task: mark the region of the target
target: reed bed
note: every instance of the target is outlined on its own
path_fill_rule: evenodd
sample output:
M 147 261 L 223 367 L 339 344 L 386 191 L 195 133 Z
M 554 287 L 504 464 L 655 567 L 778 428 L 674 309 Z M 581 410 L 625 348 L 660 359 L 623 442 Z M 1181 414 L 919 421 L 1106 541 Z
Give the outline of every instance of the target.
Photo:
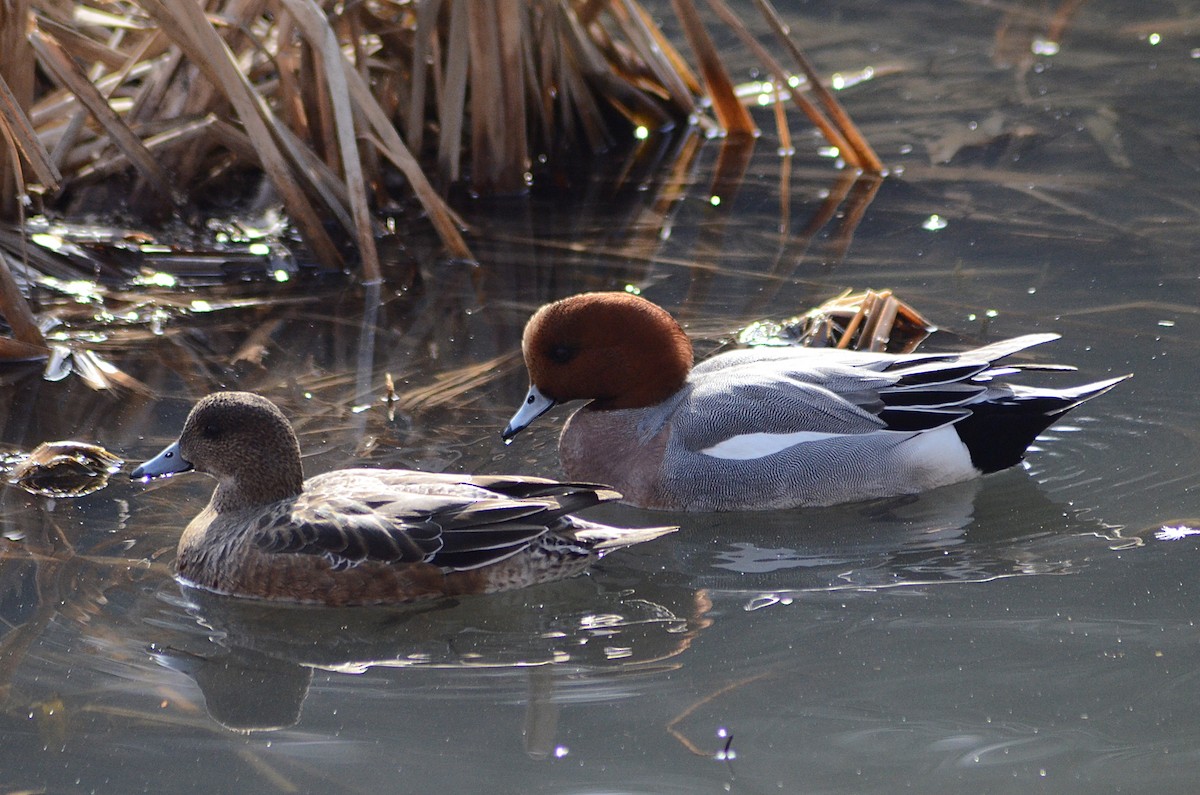
M 357 264 L 366 283 L 382 280 L 381 251 L 396 234 L 378 212 L 416 201 L 449 258 L 474 261 L 461 220 L 443 198 L 455 184 L 485 196 L 525 192 L 534 178 L 578 168 L 596 155 L 691 124 L 741 140 L 758 132 L 746 106 L 762 96 L 736 88 L 708 31 L 713 19 L 735 32 L 767 65 L 781 141 L 791 140 L 781 102 L 789 96 L 840 150 L 852 173 L 880 173 L 880 161 L 821 83 L 768 2 L 755 0 L 767 26 L 804 74 L 793 78 L 722 0 L 712 0 L 708 25 L 692 0 L 672 0 L 672 7 L 699 67 L 697 73 L 637 0 L 380 0 L 348 4 L 305 0 L 207 0 L 203 2 L 14 0 L 0 5 L 0 182 L 17 190 L 0 190 L 0 217 L 20 221 L 30 211 L 67 219 L 120 214 L 184 232 L 166 241 L 135 231 L 131 240 L 168 253 L 159 258 L 129 255 L 130 243 L 117 228 L 92 240 L 90 251 L 72 243 L 50 253 L 28 243 L 35 230 L 0 231 L 0 310 L 12 334 L 0 337 L 0 361 L 55 360 L 100 387 L 142 387 L 106 366 L 92 351 L 53 345 L 24 296 L 33 284 L 76 279 L 85 272 L 135 288 L 138 271 L 234 273 L 247 252 L 181 243 L 188 229 L 202 228 L 216 198 L 217 213 L 282 205 L 288 226 L 305 242 L 305 257 L 334 272 Z M 685 165 L 697 148 L 688 144 L 675 150 Z M 656 158 L 653 168 L 680 168 L 669 158 Z
M 88 2 L 17 0 L 0 6 L 0 127 L 7 145 L 0 180 L 19 189 L 0 198 L 0 215 L 16 219 L 23 209 L 17 196 L 31 195 L 38 210 L 48 206 L 79 212 L 111 208 L 115 193 L 134 213 L 189 216 L 203 195 L 247 192 L 261 174 L 318 262 L 332 270 L 346 267 L 345 239 L 353 242 L 365 280 L 381 278 L 377 240 L 387 233 L 374 211 L 414 197 L 452 258 L 472 259 L 459 219 L 442 196 L 456 182 L 481 195 L 525 191 L 534 173 L 580 163 L 592 154 L 692 122 L 743 136 L 756 131 L 693 0 L 671 3 L 699 66 L 698 76 L 637 0 L 441 0 L 332 3 L 315 0 L 247 0 Z M 878 172 L 879 160 L 814 76 L 774 10 L 763 0 L 756 4 L 819 97 L 814 104 L 721 0 L 709 0 L 717 16 L 768 60 L 767 70 L 843 152 L 849 166 Z

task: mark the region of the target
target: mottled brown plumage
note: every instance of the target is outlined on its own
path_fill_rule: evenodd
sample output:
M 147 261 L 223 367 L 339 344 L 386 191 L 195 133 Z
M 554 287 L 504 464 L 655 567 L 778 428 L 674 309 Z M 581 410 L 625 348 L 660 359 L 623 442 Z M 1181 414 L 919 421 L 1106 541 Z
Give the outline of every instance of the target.
M 298 442 L 285 416 L 267 399 L 248 393 L 224 392 L 203 399 L 192 409 L 178 441 L 134 471 L 133 478 L 149 478 L 195 469 L 218 479 L 210 504 L 187 525 L 180 540 L 176 565 L 180 579 L 216 592 L 262 598 L 339 605 L 370 604 L 499 591 L 567 577 L 582 571 L 607 551 L 660 536 L 675 528 L 622 529 L 586 522 L 569 514 L 621 495 L 601 486 L 517 476 L 464 476 L 403 470 L 352 469 L 333 471 L 304 481 Z

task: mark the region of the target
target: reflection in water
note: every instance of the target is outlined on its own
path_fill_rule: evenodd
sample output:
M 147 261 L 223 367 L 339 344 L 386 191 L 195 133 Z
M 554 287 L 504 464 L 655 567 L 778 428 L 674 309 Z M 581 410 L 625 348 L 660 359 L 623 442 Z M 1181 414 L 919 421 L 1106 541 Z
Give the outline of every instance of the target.
M 160 663 L 186 674 L 196 681 L 203 695 L 209 715 L 224 727 L 238 731 L 271 731 L 290 727 L 299 722 L 302 708 L 312 679 L 312 668 L 289 664 L 249 649 L 237 648 L 222 656 L 192 657 L 170 651 L 156 653 L 156 658 Z
M 674 590 L 681 603 L 670 606 L 635 597 L 626 590 L 607 591 L 585 577 L 512 594 L 393 607 L 338 609 L 274 604 L 222 596 L 187 587 L 177 605 L 193 616 L 204 634 L 155 640 L 158 661 L 191 676 L 201 688 L 210 715 L 225 727 L 242 731 L 283 729 L 298 722 L 314 669 L 353 674 L 376 668 L 443 668 L 530 669 L 525 738 L 528 753 L 542 757 L 550 755 L 558 709 L 554 691 L 557 676 L 616 678 L 658 669 L 689 646 L 699 619 L 684 591 Z
M 1045 495 L 1043 486 L 1018 469 L 909 497 L 827 509 L 742 516 L 737 538 L 727 538 L 719 521 L 677 538 L 680 567 L 704 573 L 693 579 L 713 602 L 713 644 L 729 643 L 719 637 L 755 638 L 786 630 L 777 644 L 763 643 L 755 663 L 735 669 L 670 721 L 667 729 L 683 748 L 698 755 L 722 759 L 723 745 L 704 736 L 712 726 L 741 738 L 734 746 L 761 746 L 765 732 L 744 715 L 771 716 L 785 702 L 790 736 L 831 735 L 838 752 L 856 758 L 883 752 L 894 766 L 903 754 L 955 759 L 956 766 L 1009 765 L 1053 759 L 1068 750 L 1071 742 L 1061 737 L 1011 739 L 1002 729 L 964 736 L 943 706 L 925 726 L 908 714 L 899 722 L 858 692 L 822 693 L 820 682 L 835 682 L 843 689 L 862 675 L 874 691 L 912 692 L 919 701 L 937 685 L 904 683 L 938 674 L 906 669 L 904 661 L 921 658 L 919 635 L 926 638 L 944 627 L 946 645 L 953 647 L 962 632 L 961 618 L 925 613 L 929 606 L 960 601 L 939 598 L 945 585 L 1003 587 L 1011 594 L 1013 580 L 1050 575 L 1082 575 L 1110 548 L 1129 548 L 1119 531 Z M 1133 636 L 1132 627 L 1080 621 L 1078 601 L 1033 606 L 1034 618 L 1003 615 L 964 635 L 984 648 L 1012 633 L 1025 638 L 1049 629 L 1058 635 Z M 974 588 L 964 600 L 986 604 L 991 591 Z M 859 624 L 839 620 L 849 603 L 873 608 L 851 611 Z M 822 705 L 797 720 L 795 703 Z M 1030 664 L 1015 654 L 999 664 L 1018 668 Z M 866 671 L 838 676 L 841 665 Z M 877 665 L 890 673 L 874 678 L 868 672 Z M 938 737 L 926 748 L 915 738 Z M 1037 594 L 1046 588 L 1030 582 L 1027 589 Z M 976 671 L 986 680 L 989 668 Z
M 707 522 L 714 539 L 700 526 L 693 526 L 679 541 L 679 553 L 687 567 L 706 572 L 696 580 L 715 598 L 739 598 L 747 611 L 780 603 L 789 604 L 801 593 L 872 590 L 954 583 L 984 582 L 1009 577 L 1072 573 L 1079 563 L 1062 543 L 1064 538 L 1086 534 L 1108 537 L 1112 531 L 1101 523 L 1047 498 L 1038 484 L 1021 471 L 1014 471 L 945 487 L 923 494 L 827 509 L 790 512 L 785 518 L 744 516 L 737 537 L 728 537 L 720 520 Z

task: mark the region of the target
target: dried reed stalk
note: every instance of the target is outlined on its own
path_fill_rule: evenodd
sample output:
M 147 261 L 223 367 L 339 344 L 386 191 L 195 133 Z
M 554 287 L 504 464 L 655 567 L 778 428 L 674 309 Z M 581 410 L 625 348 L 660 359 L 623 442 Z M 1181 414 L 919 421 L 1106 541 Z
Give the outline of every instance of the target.
M 684 28 L 685 34 L 700 63 L 701 71 L 721 127 L 730 135 L 755 135 L 758 131 L 746 107 L 738 100 L 732 83 L 725 69 L 720 56 L 700 18 L 692 0 L 672 0 L 673 6 Z
M 7 256 L 0 251 L 0 312 L 12 330 L 14 339 L 0 338 L 4 340 L 3 351 L 0 355 L 0 359 L 15 360 L 24 360 L 45 358 L 50 351 L 35 317 L 10 270 Z
M 369 282 L 379 282 L 382 276 L 378 255 L 374 242 L 374 224 L 366 192 L 366 186 L 358 146 L 346 72 L 343 66 L 343 57 L 333 30 L 326 24 L 320 8 L 311 0 L 284 0 L 284 4 L 304 32 L 315 54 L 319 55 L 323 80 L 319 84 L 328 87 L 328 99 L 333 111 L 333 123 L 351 211 L 354 219 L 354 230 L 363 264 L 364 275 Z
M 763 63 L 776 85 L 776 90 L 783 89 L 787 91 L 795 103 L 810 121 L 818 128 L 829 143 L 837 149 L 851 166 L 857 168 L 866 168 L 844 134 L 833 121 L 829 119 L 790 82 L 788 73 L 769 52 L 754 36 L 741 20 L 723 0 L 709 0 L 709 4 L 718 15 L 743 41 Z
M 854 153 L 854 159 L 867 173 L 880 174 L 883 170 L 882 163 L 844 109 L 825 85 L 803 52 L 798 48 L 778 13 L 768 0 L 755 0 L 756 4 L 776 34 L 780 42 L 790 53 L 805 75 L 813 92 L 836 128 L 846 140 Z
M 565 164 L 629 138 L 629 127 L 664 128 L 694 119 L 703 90 L 711 96 L 718 124 L 731 134 L 754 134 L 755 124 L 737 96 L 693 0 L 672 0 L 698 62 L 704 86 L 637 0 L 438 0 L 334 4 L 328 0 L 215 0 L 205 3 L 143 0 L 121 6 L 64 5 L 56 0 L 11 0 L 0 4 L 0 129 L 35 178 L 48 188 L 85 189 L 130 168 L 167 209 L 186 205 L 194 190 L 250 166 L 265 174 L 318 262 L 342 268 L 341 254 L 326 222 L 332 218 L 357 245 L 367 280 L 381 279 L 372 206 L 389 200 L 393 165 L 420 203 L 451 257 L 472 259 L 456 218 L 432 184 L 431 172 L 443 186 L 467 178 L 475 192 L 522 192 L 540 155 Z M 822 128 L 851 164 L 870 169 L 878 162 L 857 139 L 849 120 L 827 105 Z M 34 67 L 50 75 L 59 87 L 35 94 Z M 20 164 L 10 153 L 0 175 L 13 185 Z M 13 202 L 5 197 L 0 212 L 15 218 Z M 785 31 L 777 16 L 764 11 L 778 33 Z M 783 86 L 783 69 L 771 66 Z
M 79 100 L 109 135 L 113 143 L 121 150 L 150 186 L 167 202 L 173 202 L 170 177 L 145 147 L 142 141 L 124 122 L 112 107 L 108 100 L 61 46 L 37 29 L 30 33 L 29 41 L 43 66 Z
M 325 230 L 318 212 L 302 189 L 299 181 L 271 128 L 278 125 L 277 119 L 241 69 L 237 57 L 195 3 L 173 3 L 169 6 L 161 0 L 142 0 L 142 6 L 156 19 L 172 40 L 208 78 L 210 86 L 221 90 L 244 126 L 262 166 L 283 198 L 285 204 L 319 261 L 333 267 L 341 262 L 340 254 Z
M 0 135 L 11 140 L 15 137 L 13 121 L 8 116 L 16 110 L 30 108 L 34 97 L 35 75 L 34 63 L 24 38 L 32 0 L 8 0 L 0 4 L 0 81 L 5 87 L 5 105 L 12 104 L 12 109 L 6 107 L 4 115 L 0 115 Z M 15 218 L 20 210 L 19 197 L 24 192 L 19 163 L 7 153 L 0 153 L 0 217 Z M 17 186 L 18 190 L 11 190 L 9 186 Z
M 38 138 L 35 130 L 21 109 L 19 101 L 0 73 L 0 125 L 5 131 L 8 139 L 19 152 L 25 162 L 30 164 L 39 182 L 47 189 L 56 190 L 61 186 L 62 176 Z M 20 163 L 14 153 L 10 153 L 10 161 L 19 172 Z M 22 185 L 25 180 L 18 180 Z M 15 198 L 16 194 L 10 194 Z

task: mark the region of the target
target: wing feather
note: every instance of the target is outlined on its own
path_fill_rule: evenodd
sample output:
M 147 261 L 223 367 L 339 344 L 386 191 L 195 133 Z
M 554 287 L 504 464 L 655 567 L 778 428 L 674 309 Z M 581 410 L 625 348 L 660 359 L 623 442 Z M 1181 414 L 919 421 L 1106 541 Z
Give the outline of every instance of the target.
M 601 487 L 536 479 L 434 475 L 397 470 L 343 470 L 309 480 L 305 492 L 284 509 L 256 525 L 254 541 L 263 551 L 281 554 L 307 554 L 325 556 L 335 568 L 347 568 L 369 561 L 391 564 L 429 564 L 456 570 L 480 567 L 517 554 L 537 538 L 566 527 L 566 513 L 619 497 L 617 493 Z

